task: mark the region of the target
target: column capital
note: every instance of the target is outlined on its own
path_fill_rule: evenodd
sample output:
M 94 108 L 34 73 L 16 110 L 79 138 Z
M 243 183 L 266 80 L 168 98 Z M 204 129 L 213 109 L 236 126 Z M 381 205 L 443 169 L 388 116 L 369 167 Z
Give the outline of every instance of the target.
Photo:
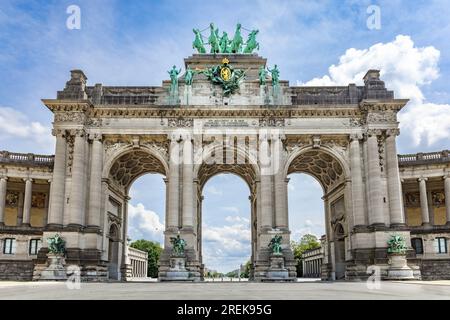
M 182 142 L 186 142 L 188 141 L 192 142 L 193 138 L 193 135 L 189 132 L 182 132 L 184 133 L 180 134 L 180 140 L 184 141 Z
M 367 137 L 377 136 L 382 134 L 382 131 L 379 129 L 368 129 L 366 133 L 367 135 Z
M 419 182 L 425 181 L 425 182 L 429 179 L 425 177 L 421 177 L 419 178 L 418 179 Z
M 89 140 L 102 142 L 103 136 L 101 133 L 93 133 L 89 134 Z
M 53 178 L 51 178 L 46 181 L 50 184 L 53 182 Z
M 260 132 L 258 136 L 258 140 L 261 141 L 268 141 L 270 137 L 270 135 L 266 132 L 268 131 L 263 131 L 265 132 Z
M 400 134 L 400 129 L 398 128 L 394 128 L 396 129 L 390 129 L 386 130 L 386 133 L 387 137 L 394 137 L 394 138 Z
M 363 138 L 363 134 L 361 133 L 353 133 L 349 135 L 350 142 L 351 141 L 356 141 L 354 140 L 358 141 L 362 139 Z
M 273 140 L 278 140 L 282 141 L 286 139 L 286 137 L 284 133 L 278 132 L 271 132 L 273 133 L 269 133 L 268 135 L 270 138 L 270 140 L 275 141 Z
M 65 138 L 66 136 L 66 130 L 62 129 L 52 129 L 52 132 L 51 132 L 53 136 L 58 137 Z
M 32 182 L 33 182 L 33 179 L 29 177 L 21 179 L 25 182 L 29 182 L 27 181 Z
M 77 137 L 85 137 L 86 133 L 84 129 L 72 129 L 68 131 L 70 132 L 70 134 Z
M 168 134 L 167 137 L 171 142 L 172 143 L 177 143 L 181 141 L 182 140 L 182 136 L 181 136 L 180 132 L 172 132 Z
M 0 180 L 4 180 L 7 181 L 8 179 L 8 177 L 4 175 L 0 175 Z
M 446 172 L 445 174 L 444 172 L 443 178 L 442 176 L 443 180 L 450 179 L 450 172 Z

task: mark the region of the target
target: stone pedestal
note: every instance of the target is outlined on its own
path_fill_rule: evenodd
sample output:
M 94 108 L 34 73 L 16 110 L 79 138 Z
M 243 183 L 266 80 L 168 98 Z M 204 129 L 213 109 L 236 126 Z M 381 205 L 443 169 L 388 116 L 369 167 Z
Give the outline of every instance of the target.
M 41 273 L 39 280 L 67 280 L 67 276 L 65 267 L 64 266 L 65 262 L 64 255 L 60 254 L 54 254 L 50 253 L 48 254 L 47 255 L 49 264 L 47 268 L 44 269 Z
M 414 275 L 413 271 L 407 264 L 406 254 L 389 254 L 389 268 L 387 272 L 387 280 L 405 280 L 414 279 Z
M 160 278 L 161 281 L 194 281 L 194 279 L 190 278 L 190 274 L 188 270 L 186 268 L 186 257 L 171 257 L 170 260 L 170 268 L 165 272 L 165 276 Z
M 284 281 L 294 281 L 295 279 L 289 276 L 289 272 L 287 268 L 285 268 L 285 260 L 283 255 L 281 254 L 271 254 L 269 260 L 270 258 L 270 265 L 268 270 L 266 274 L 266 278 L 262 281 L 268 282 L 273 281 L 271 282 Z

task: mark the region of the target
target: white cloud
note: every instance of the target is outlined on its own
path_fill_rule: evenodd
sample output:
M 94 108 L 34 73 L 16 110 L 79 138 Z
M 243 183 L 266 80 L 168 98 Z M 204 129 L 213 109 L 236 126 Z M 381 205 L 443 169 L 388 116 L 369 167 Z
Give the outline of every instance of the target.
M 412 137 L 415 144 L 419 145 L 424 139 L 428 145 L 432 145 L 441 140 L 445 139 L 449 142 L 450 134 L 450 104 L 442 104 L 424 103 L 422 104 L 412 104 L 408 106 L 407 112 L 404 112 L 399 115 L 400 127 L 405 131 L 409 132 Z
M 211 194 L 211 195 L 215 195 L 218 196 L 223 194 L 222 190 L 221 190 L 217 188 L 213 185 L 209 185 L 205 188 L 205 192 Z
M 238 208 L 234 206 L 221 206 L 220 209 L 224 211 L 233 213 L 238 214 L 239 214 L 239 208 Z
M 160 220 L 160 216 L 155 212 L 151 210 L 146 209 L 142 203 L 138 203 L 135 207 L 131 204 L 128 204 L 129 226 L 129 236 L 134 240 L 141 238 L 149 240 L 157 241 L 163 243 L 164 224 L 162 224 Z
M 236 216 L 227 216 L 225 219 L 225 221 L 233 223 L 234 222 L 238 222 L 249 223 L 250 221 L 250 220 L 244 217 Z
M 31 142 L 36 144 L 42 148 L 43 152 L 53 152 L 54 140 L 53 136 L 51 134 L 51 129 L 38 122 L 32 122 L 26 115 L 21 112 L 9 107 L 0 107 L 0 141 L 7 141 L 12 139 L 16 143 L 25 142 Z
M 448 138 L 450 134 L 449 113 L 449 105 L 440 105 L 426 102 L 421 87 L 430 83 L 439 77 L 438 63 L 441 52 L 432 46 L 422 47 L 417 47 L 409 36 L 399 35 L 392 42 L 376 44 L 367 49 L 361 49 L 350 48 L 340 57 L 338 65 L 329 66 L 329 74 L 319 78 L 315 78 L 303 84 L 309 86 L 324 86 L 346 85 L 350 83 L 362 84 L 362 79 L 368 69 L 380 69 L 381 77 L 385 82 L 388 89 L 394 90 L 396 98 L 408 98 L 411 102 L 399 114 L 400 127 L 405 130 L 401 132 L 410 136 L 416 146 L 425 140 L 429 146 L 440 140 Z
M 240 217 L 228 217 L 225 219 L 229 222 L 236 222 L 229 225 L 219 227 L 215 226 L 203 225 L 203 257 L 205 265 L 209 268 L 216 269 L 222 272 L 230 271 L 237 268 L 248 260 L 251 252 L 251 232 L 248 219 Z

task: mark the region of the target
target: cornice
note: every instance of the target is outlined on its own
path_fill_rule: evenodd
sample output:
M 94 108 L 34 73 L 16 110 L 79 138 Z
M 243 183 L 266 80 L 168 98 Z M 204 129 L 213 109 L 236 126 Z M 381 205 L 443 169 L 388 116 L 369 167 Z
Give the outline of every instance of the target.
M 387 111 L 389 110 L 398 112 L 399 111 L 406 105 L 409 100 L 410 99 L 398 99 L 386 100 L 382 101 L 378 100 L 365 99 L 360 102 L 360 107 L 363 112 L 378 111 Z
M 192 118 L 213 117 L 268 117 L 291 118 L 314 117 L 360 117 L 361 113 L 358 107 L 340 108 L 317 108 L 299 107 L 291 108 L 287 107 L 277 108 L 238 108 L 240 107 L 226 109 L 220 108 L 192 108 L 187 107 L 175 108 L 160 108 L 150 107 L 146 108 L 126 107 L 105 107 L 92 108 L 89 113 L 89 117 L 96 117 L 113 118 L 117 117 L 138 118 L 164 118 L 168 117 L 173 118 L 188 117 Z
M 93 107 L 92 101 L 88 100 L 69 100 L 47 99 L 42 99 L 42 101 L 46 107 L 53 112 L 85 112 Z

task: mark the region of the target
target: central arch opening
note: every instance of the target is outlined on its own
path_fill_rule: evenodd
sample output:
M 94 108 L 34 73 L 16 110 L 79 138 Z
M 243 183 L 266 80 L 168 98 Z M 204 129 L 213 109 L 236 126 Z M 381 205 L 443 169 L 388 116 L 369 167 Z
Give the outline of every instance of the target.
M 218 277 L 228 279 L 240 277 L 245 278 L 249 277 L 249 265 L 252 260 L 252 228 L 251 191 L 246 181 L 237 174 L 227 173 L 218 173 L 208 179 L 203 186 L 202 193 L 201 223 L 200 240 L 199 244 L 204 280 L 212 280 Z

